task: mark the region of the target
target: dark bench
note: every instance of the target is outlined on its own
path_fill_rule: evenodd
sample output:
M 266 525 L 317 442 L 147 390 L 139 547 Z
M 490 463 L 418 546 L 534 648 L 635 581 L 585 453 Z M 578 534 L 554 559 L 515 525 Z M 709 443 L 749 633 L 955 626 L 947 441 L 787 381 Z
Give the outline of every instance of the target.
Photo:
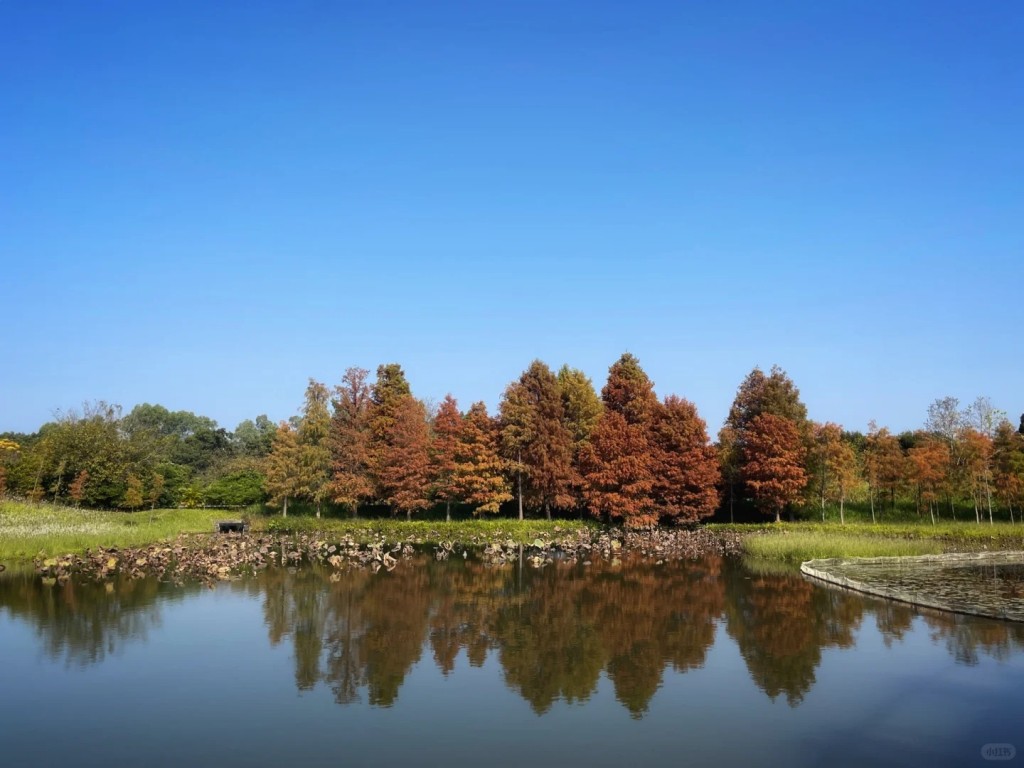
M 220 533 L 244 533 L 248 531 L 250 525 L 246 522 L 241 520 L 229 520 L 225 521 L 218 521 L 215 525 L 215 532 Z

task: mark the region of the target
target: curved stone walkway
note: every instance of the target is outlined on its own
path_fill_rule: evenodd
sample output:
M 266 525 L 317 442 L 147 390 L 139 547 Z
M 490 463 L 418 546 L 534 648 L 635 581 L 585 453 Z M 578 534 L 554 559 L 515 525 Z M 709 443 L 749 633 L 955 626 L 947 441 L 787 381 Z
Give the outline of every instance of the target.
M 831 585 L 934 609 L 1020 622 L 1024 622 L 1024 552 L 992 552 L 898 557 L 821 559 L 804 562 L 800 570 L 808 576 Z

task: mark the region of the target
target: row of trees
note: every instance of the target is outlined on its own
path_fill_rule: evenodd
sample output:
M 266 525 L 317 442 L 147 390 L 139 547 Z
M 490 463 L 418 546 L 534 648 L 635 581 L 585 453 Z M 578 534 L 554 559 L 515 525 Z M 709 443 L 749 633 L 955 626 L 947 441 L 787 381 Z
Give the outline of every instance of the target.
M 468 507 L 475 514 L 494 513 L 513 498 L 520 519 L 526 512 L 580 514 L 586 510 L 596 516 L 638 527 L 666 520 L 693 522 L 713 514 L 718 504 L 718 463 L 704 425 L 692 403 L 672 395 L 660 402 L 649 379 L 634 356 L 625 353 L 611 368 L 600 398 L 584 373 L 565 366 L 556 374 L 544 363 L 536 360 L 503 393 L 498 416 L 492 418 L 481 401 L 462 412 L 451 394 L 434 410 L 415 398 L 399 365 L 381 365 L 371 385 L 366 369 L 350 368 L 334 391 L 311 379 L 297 428 L 283 422 L 276 431 L 266 466 L 270 498 L 286 515 L 289 500 L 299 498 L 315 506 L 318 516 L 325 500 L 349 508 L 354 515 L 362 506 L 383 504 L 406 517 L 441 504 L 450 520 L 452 506 Z
M 496 416 L 480 401 L 463 411 L 452 395 L 435 405 L 416 398 L 399 364 L 380 365 L 372 382 L 366 369 L 350 368 L 335 388 L 310 379 L 300 414 L 275 426 L 263 415 L 228 432 L 206 417 L 144 403 L 123 417 L 118 407 L 100 403 L 60 416 L 33 435 L 0 435 L 0 491 L 91 506 L 133 509 L 148 505 L 247 505 L 268 500 L 287 514 L 289 503 L 302 502 L 320 512 L 326 503 L 357 514 L 364 508 L 383 508 L 408 517 L 435 508 L 482 514 L 506 510 L 518 515 L 586 514 L 640 528 L 660 521 L 695 522 L 720 510 L 731 519 L 811 511 L 824 517 L 832 509 L 844 520 L 848 502 L 856 502 L 875 519 L 898 509 L 934 519 L 967 510 L 977 520 L 1019 512 L 1024 501 L 1024 435 L 983 397 L 963 409 L 953 397 L 933 402 L 922 429 L 897 435 L 872 423 L 866 435 L 810 420 L 795 383 L 779 368 L 752 370 L 741 384 L 715 445 L 693 404 L 672 394 L 660 400 L 636 357 L 626 353 L 612 365 L 600 395 L 584 373 L 564 365 L 557 373 L 536 360 L 503 393 Z
M 35 500 L 47 500 L 91 507 L 137 509 L 146 506 L 230 506 L 257 503 L 265 500 L 263 464 L 276 428 L 265 415 L 241 422 L 233 433 L 221 428 L 214 420 L 185 411 L 171 411 L 159 405 L 141 404 L 124 416 L 119 406 L 99 402 L 85 405 L 82 411 L 63 412 L 32 435 L 8 434 L 0 437 L 0 495 L 7 492 Z

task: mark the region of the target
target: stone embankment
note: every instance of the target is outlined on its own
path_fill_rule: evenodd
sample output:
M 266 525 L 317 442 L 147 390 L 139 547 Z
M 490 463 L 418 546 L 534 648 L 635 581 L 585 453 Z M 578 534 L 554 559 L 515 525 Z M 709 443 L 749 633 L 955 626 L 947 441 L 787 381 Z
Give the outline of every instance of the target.
M 391 569 L 400 561 L 426 551 L 439 560 L 471 556 L 496 565 L 521 559 L 536 568 L 557 561 L 587 564 L 600 558 L 615 563 L 625 558 L 638 558 L 658 563 L 695 558 L 710 554 L 736 554 L 741 551 L 740 534 L 697 530 L 678 529 L 581 531 L 537 539 L 526 545 L 509 540 L 492 540 L 474 534 L 465 541 L 430 542 L 416 537 L 387 541 L 382 536 L 368 541 L 316 532 L 293 534 L 238 534 L 181 536 L 173 542 L 125 549 L 102 548 L 35 561 L 36 570 L 47 583 L 63 583 L 71 579 L 98 580 L 153 577 L 176 582 L 191 580 L 213 581 L 229 579 L 269 567 L 293 567 L 314 563 L 338 569 L 352 568 Z

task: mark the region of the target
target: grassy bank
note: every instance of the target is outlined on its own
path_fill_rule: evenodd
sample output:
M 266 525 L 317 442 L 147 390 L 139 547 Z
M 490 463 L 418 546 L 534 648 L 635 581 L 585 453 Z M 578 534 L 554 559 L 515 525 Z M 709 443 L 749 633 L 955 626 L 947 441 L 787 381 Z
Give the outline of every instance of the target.
M 466 545 L 481 544 L 498 540 L 527 545 L 539 539 L 561 536 L 583 529 L 599 530 L 605 527 L 593 521 L 531 519 L 527 520 L 493 519 L 486 518 L 448 522 L 389 519 L 351 519 L 295 517 L 285 518 L 254 519 L 254 528 L 272 532 L 300 533 L 313 531 L 349 537 L 358 542 L 365 543 L 381 537 L 391 540 L 411 540 L 427 544 L 450 542 Z
M 217 520 L 240 517 L 239 511 L 200 509 L 163 509 L 135 512 L 97 511 L 45 504 L 0 501 L 0 563 L 27 561 L 35 557 L 79 553 L 94 547 L 137 547 L 174 538 L 180 533 L 211 533 Z M 314 531 L 367 543 L 383 537 L 389 540 L 412 540 L 426 544 L 450 542 L 467 546 L 495 541 L 529 544 L 537 540 L 567 535 L 583 528 L 600 529 L 600 525 L 591 521 L 482 519 L 451 522 L 378 519 L 351 519 L 299 517 L 280 518 L 251 515 L 252 530 L 274 533 L 308 533 Z
M 204 509 L 163 509 L 135 512 L 94 511 L 54 505 L 1 501 L 0 506 L 0 562 L 27 560 L 41 554 L 46 556 L 83 551 L 92 547 L 133 547 L 173 538 L 181 533 L 211 532 L 215 521 L 226 517 L 223 511 Z
M 847 524 L 798 522 L 760 525 L 718 524 L 710 526 L 713 530 L 745 532 L 749 534 L 744 541 L 744 550 L 751 558 L 798 563 L 815 558 L 901 556 L 971 551 L 1024 550 L 1024 526 L 1001 523 L 993 525 L 970 522 L 932 524 L 908 522 L 876 524 L 862 523 Z
M 960 523 L 946 522 L 933 526 L 926 522 L 846 523 L 799 522 L 775 524 L 710 524 L 708 530 L 743 534 L 745 554 L 754 559 L 782 563 L 796 563 L 815 558 L 932 554 L 942 552 L 1024 550 L 1024 525 Z M 0 563 L 26 562 L 35 557 L 79 553 L 93 547 L 138 547 L 175 538 L 179 533 L 210 533 L 216 520 L 240 516 L 241 512 L 203 509 L 163 509 L 133 513 L 84 510 L 46 504 L 0 501 Z M 559 539 L 585 528 L 597 532 L 604 527 L 592 521 L 554 520 L 469 519 L 450 522 L 430 520 L 369 519 L 293 517 L 265 517 L 257 512 L 250 516 L 254 531 L 299 534 L 317 532 L 366 544 L 379 539 L 413 541 L 429 545 L 447 542 L 465 547 L 496 542 L 530 545 L 536 540 Z

